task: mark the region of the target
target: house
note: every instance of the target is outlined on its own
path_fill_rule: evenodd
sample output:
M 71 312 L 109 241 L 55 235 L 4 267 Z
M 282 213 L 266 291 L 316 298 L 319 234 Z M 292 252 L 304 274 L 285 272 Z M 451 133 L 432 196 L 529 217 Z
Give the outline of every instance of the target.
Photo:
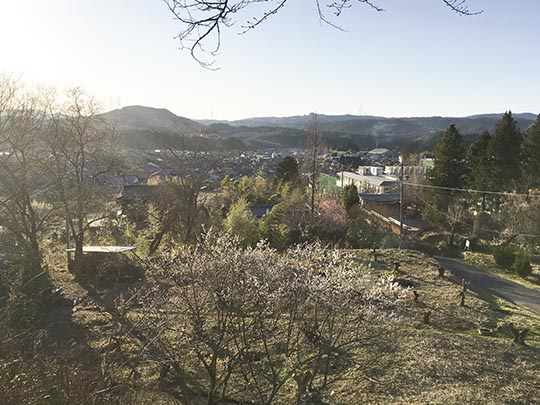
M 260 205 L 251 205 L 249 208 L 251 212 L 254 216 L 256 219 L 260 219 L 266 216 L 267 213 L 271 211 L 274 206 L 274 204 L 264 204 Z
M 356 185 L 359 193 L 370 194 L 392 194 L 398 191 L 399 182 L 397 178 L 383 174 L 383 167 L 367 166 L 362 166 L 358 168 L 357 173 L 344 171 L 337 173 L 337 183 L 338 187 L 344 187 L 351 184 Z
M 123 204 L 128 204 L 136 202 L 141 202 L 146 203 L 156 201 L 158 197 L 159 190 L 159 186 L 155 185 L 138 184 L 136 185 L 125 185 L 121 193 L 118 197 L 118 200 Z

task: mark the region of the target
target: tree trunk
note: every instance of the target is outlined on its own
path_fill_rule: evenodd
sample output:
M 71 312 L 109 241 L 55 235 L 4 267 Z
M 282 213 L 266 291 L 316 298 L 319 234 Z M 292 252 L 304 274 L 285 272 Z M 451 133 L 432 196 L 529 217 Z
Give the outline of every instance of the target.
M 156 252 L 160 245 L 165 234 L 166 234 L 166 231 L 167 230 L 163 229 L 156 233 L 156 234 L 150 244 L 149 249 L 149 255 L 153 255 Z
M 451 229 L 451 233 L 449 242 L 449 246 L 452 247 L 454 246 L 454 242 L 455 236 L 456 227 L 454 224 Z
M 76 274 L 81 274 L 83 270 L 83 240 L 81 237 L 77 237 L 76 239 L 75 237 L 75 250 L 74 259 L 72 263 L 73 269 L 73 273 Z

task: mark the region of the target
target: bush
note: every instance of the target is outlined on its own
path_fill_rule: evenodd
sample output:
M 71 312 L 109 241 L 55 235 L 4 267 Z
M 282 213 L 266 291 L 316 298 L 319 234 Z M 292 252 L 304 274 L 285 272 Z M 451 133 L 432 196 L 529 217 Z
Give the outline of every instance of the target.
M 524 253 L 521 252 L 516 255 L 515 260 L 513 264 L 513 268 L 516 273 L 520 276 L 524 278 L 531 275 L 532 271 L 531 265 L 530 262 L 529 257 L 524 254 Z
M 498 245 L 493 250 L 493 256 L 495 261 L 497 265 L 506 269 L 510 269 L 513 265 L 516 259 L 516 255 L 514 251 L 511 246 L 507 245 Z
M 389 249 L 398 248 L 400 244 L 400 241 L 399 236 L 392 233 L 390 233 L 384 237 L 381 243 L 381 247 Z
M 349 248 L 358 249 L 372 248 L 373 245 L 380 246 L 384 236 L 384 232 L 378 227 L 376 225 L 370 224 L 361 219 L 356 219 L 351 221 L 348 227 L 346 235 L 347 244 Z

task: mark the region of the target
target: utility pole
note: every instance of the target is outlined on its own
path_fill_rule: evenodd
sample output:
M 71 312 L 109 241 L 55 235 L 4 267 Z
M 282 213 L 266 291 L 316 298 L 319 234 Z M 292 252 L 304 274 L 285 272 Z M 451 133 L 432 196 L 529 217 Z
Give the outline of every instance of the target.
M 400 184 L 400 193 L 399 206 L 400 228 L 400 240 L 399 247 L 401 250 L 401 246 L 403 238 L 403 190 L 404 170 L 404 166 L 403 157 L 400 153 L 399 159 L 400 165 L 400 174 L 399 178 Z

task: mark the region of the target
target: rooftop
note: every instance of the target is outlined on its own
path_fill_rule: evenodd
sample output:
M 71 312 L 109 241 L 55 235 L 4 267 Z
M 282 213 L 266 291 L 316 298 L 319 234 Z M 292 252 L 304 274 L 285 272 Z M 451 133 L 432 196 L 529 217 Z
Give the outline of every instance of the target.
M 356 173 L 350 172 L 338 172 L 337 175 L 338 178 L 345 177 L 354 179 L 354 180 L 366 182 L 376 186 L 390 186 L 395 185 L 398 181 L 398 179 L 394 177 L 383 175 L 361 175 Z

